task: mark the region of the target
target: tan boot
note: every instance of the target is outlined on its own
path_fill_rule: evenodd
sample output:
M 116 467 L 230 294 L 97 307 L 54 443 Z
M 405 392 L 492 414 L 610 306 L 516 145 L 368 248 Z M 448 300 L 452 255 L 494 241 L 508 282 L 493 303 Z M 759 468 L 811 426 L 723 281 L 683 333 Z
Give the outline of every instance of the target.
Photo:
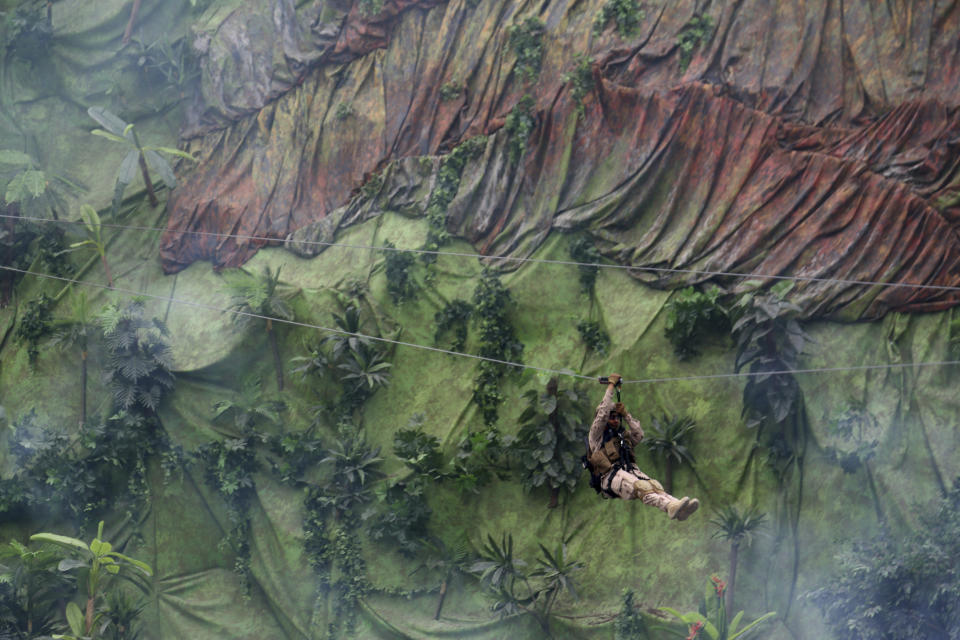
M 670 503 L 667 507 L 666 512 L 670 519 L 678 519 L 680 514 L 685 512 L 688 507 L 690 500 L 687 496 Z
M 699 506 L 699 500 L 695 498 L 691 499 L 685 498 L 680 502 L 686 501 L 679 509 L 676 515 L 676 519 L 680 521 L 685 520 L 697 510 Z

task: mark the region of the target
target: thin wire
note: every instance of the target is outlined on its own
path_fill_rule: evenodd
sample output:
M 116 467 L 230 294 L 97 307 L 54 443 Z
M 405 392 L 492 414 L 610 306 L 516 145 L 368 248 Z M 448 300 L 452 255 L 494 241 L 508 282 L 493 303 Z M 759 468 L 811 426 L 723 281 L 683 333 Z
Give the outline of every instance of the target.
M 215 311 L 223 312 L 297 326 L 403 346 L 496 363 L 518 368 L 527 369 L 588 380 L 596 380 L 597 378 L 575 373 L 570 369 L 557 370 L 448 350 L 419 344 L 373 336 L 291 320 L 287 320 L 233 309 L 225 309 L 192 301 L 146 293 L 96 283 L 29 271 L 1 265 L 0 269 L 17 273 L 82 285 L 92 286 L 97 288 Z M 726 374 L 712 374 L 695 376 L 622 380 L 622 384 L 643 384 L 728 378 L 852 371 L 875 369 L 889 369 L 910 367 L 959 365 L 960 361 L 945 361 L 941 362 L 924 362 L 799 369 L 764 372 L 742 372 Z
M 234 309 L 226 309 L 193 301 L 171 297 L 145 293 L 117 287 L 24 270 L 12 267 L 0 265 L 0 269 L 28 275 L 71 283 L 91 286 L 111 291 L 204 309 L 271 321 L 275 323 L 281 323 L 387 343 L 496 363 L 518 368 L 529 369 L 560 375 L 565 375 L 582 379 L 594 380 L 593 376 L 584 376 L 568 370 L 557 370 L 449 350 L 413 343 L 368 335 L 291 320 L 282 319 Z
M 391 247 L 306 240 L 288 240 L 294 244 L 339 247 L 351 249 L 461 257 L 522 263 L 531 263 L 641 271 L 659 273 L 676 273 L 680 274 L 794 281 L 819 283 L 885 287 L 943 291 L 960 291 L 960 286 L 870 281 L 853 279 L 827 278 L 811 276 L 791 276 L 646 266 L 638 266 L 518 257 L 502 255 L 486 255 L 474 253 Z M 159 232 L 261 241 L 273 243 L 286 241 L 281 239 L 263 236 L 184 230 L 173 230 L 155 227 L 101 223 L 100 227 L 129 230 Z M 27 221 L 81 225 L 82 221 L 74 221 L 0 214 L 0 218 L 8 218 Z

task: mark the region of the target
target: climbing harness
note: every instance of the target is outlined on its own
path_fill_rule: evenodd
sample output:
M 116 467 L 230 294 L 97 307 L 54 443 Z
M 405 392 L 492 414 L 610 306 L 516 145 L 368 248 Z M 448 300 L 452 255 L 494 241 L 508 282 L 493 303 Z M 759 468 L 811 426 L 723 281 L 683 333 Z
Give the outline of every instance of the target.
M 590 485 L 597 493 L 607 497 L 619 497 L 609 486 L 616 472 L 621 469 L 630 470 L 635 460 L 631 447 L 627 444 L 623 424 L 625 416 L 615 408 L 609 413 L 608 418 L 617 417 L 619 428 L 615 430 L 607 424 L 603 433 L 601 445 L 596 452 L 591 453 L 589 445 L 589 434 L 584 438 L 586 453 L 581 459 L 582 465 L 590 474 Z M 622 380 L 618 380 L 615 385 L 617 407 L 621 404 L 620 388 Z M 600 377 L 597 381 L 603 384 L 609 384 L 609 377 Z M 606 475 L 608 479 L 607 486 L 603 486 L 602 479 Z

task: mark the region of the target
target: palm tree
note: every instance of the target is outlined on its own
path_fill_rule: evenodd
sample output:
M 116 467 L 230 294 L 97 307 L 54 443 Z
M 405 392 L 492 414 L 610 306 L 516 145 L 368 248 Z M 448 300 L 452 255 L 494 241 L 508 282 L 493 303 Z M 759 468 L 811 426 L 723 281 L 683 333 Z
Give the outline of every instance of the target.
M 288 295 L 281 295 L 278 291 L 280 279 L 280 267 L 274 273 L 268 265 L 264 270 L 262 277 L 257 278 L 240 269 L 244 276 L 233 276 L 227 283 L 232 298 L 231 309 L 236 312 L 235 319 L 239 324 L 249 324 L 255 317 L 265 320 L 265 328 L 269 345 L 273 355 L 278 391 L 283 391 L 283 365 L 273 324 L 274 319 L 293 321 L 295 316 L 287 301 Z
M 421 567 L 440 572 L 442 576 L 434 620 L 439 620 L 447 593 L 451 582 L 456 574 L 466 574 L 473 560 L 471 556 L 468 540 L 464 531 L 460 530 L 453 543 L 449 546 L 438 538 L 432 538 L 424 543 L 424 547 L 428 550 L 429 555 Z
M 87 418 L 87 393 L 89 338 L 96 333 L 96 316 L 91 313 L 89 302 L 85 292 L 81 292 L 73 301 L 73 306 L 71 314 L 59 323 L 52 339 L 53 344 L 63 350 L 78 348 L 81 356 L 81 393 L 80 426 L 85 425 Z
M 541 555 L 537 560 L 538 566 L 530 576 L 542 578 L 544 582 L 542 589 L 537 593 L 538 598 L 543 597 L 543 608 L 540 613 L 540 623 L 546 633 L 550 635 L 549 621 L 552 609 L 558 597 L 564 592 L 569 592 L 576 600 L 578 596 L 573 579 L 573 574 L 584 568 L 584 563 L 570 560 L 568 556 L 568 544 L 572 535 L 561 542 L 554 551 L 550 551 L 543 544 L 539 544 Z
M 729 579 L 726 597 L 726 611 L 733 611 L 734 594 L 738 555 L 741 544 L 745 543 L 748 547 L 752 543 L 754 532 L 763 525 L 767 515 L 752 506 L 742 513 L 733 505 L 728 505 L 716 511 L 716 515 L 710 522 L 718 528 L 712 537 L 729 540 L 731 545 Z
M 687 416 L 673 417 L 665 413 L 660 418 L 654 417 L 644 440 L 649 450 L 656 456 L 662 456 L 665 460 L 664 487 L 667 493 L 672 493 L 673 464 L 681 465 L 685 462 L 691 465 L 695 464 L 695 458 L 686 446 L 696 426 L 695 420 Z

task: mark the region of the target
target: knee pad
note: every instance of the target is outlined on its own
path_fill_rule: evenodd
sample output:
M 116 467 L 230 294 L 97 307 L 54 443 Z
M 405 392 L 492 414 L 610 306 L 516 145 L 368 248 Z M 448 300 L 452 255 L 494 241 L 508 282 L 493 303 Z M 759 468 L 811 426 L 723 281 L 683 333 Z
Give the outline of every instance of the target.
M 652 493 L 663 493 L 664 491 L 662 486 L 658 481 L 648 478 L 642 478 L 636 480 L 634 484 L 634 491 L 637 498 L 640 499 Z

